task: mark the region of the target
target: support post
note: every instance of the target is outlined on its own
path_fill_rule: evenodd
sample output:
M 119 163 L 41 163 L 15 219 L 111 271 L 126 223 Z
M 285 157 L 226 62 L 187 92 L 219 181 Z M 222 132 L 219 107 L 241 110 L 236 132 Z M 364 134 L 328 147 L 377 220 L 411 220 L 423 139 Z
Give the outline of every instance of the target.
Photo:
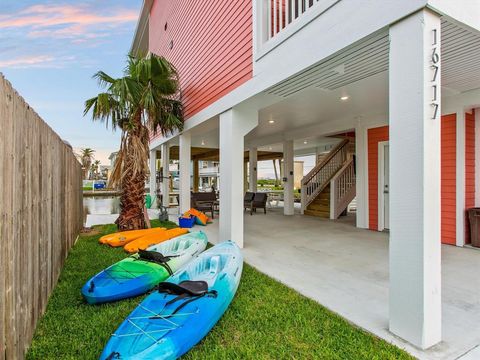
M 244 136 L 250 131 L 258 125 L 258 111 L 241 110 L 233 108 L 221 114 L 219 119 L 220 131 L 220 165 L 221 169 L 220 196 L 219 242 L 230 240 L 234 241 L 239 247 L 243 247 L 243 236 L 244 230 L 243 211 L 244 167 Z
M 441 94 L 440 73 L 441 23 L 439 15 L 427 9 L 423 9 L 396 23 L 390 27 L 389 81 L 390 137 L 390 240 L 389 249 L 390 287 L 389 297 L 390 331 L 420 348 L 426 349 L 441 341 L 441 252 L 440 223 L 440 134 Z
M 150 168 L 149 185 L 149 191 L 152 201 L 152 207 L 154 207 L 154 205 L 153 201 L 156 195 L 156 172 L 157 174 L 156 167 L 156 149 L 154 149 L 150 151 L 149 168 Z
M 162 190 L 161 188 L 162 196 L 162 206 L 168 208 L 170 204 L 170 197 L 169 199 L 170 191 L 170 180 L 169 165 L 170 161 L 169 156 L 169 147 L 168 143 L 163 143 L 161 146 L 161 153 L 162 175 Z
M 355 153 L 356 189 L 356 200 L 357 204 L 356 219 L 356 226 L 359 228 L 363 228 L 367 229 L 369 225 L 368 216 L 368 184 L 367 161 L 368 152 L 367 149 L 367 130 L 363 125 L 359 119 L 355 131 L 355 144 L 356 148 Z
M 252 192 L 257 192 L 257 182 L 258 178 L 257 165 L 257 148 L 255 147 L 250 147 L 249 152 L 249 191 Z
M 294 147 L 293 140 L 288 140 L 283 143 L 283 149 L 284 159 L 283 166 L 284 164 L 283 176 L 286 180 L 283 185 L 284 185 L 284 215 L 294 215 L 294 193 L 293 195 L 294 187 Z
M 466 179 L 465 168 L 465 144 L 466 139 L 465 116 L 465 110 L 462 108 L 458 109 L 456 113 L 456 245 L 461 247 L 465 245 L 465 183 Z
M 199 190 L 199 161 L 200 160 L 197 159 L 193 160 L 193 190 L 194 192 L 198 192 Z
M 191 135 L 189 132 L 185 132 L 179 135 L 179 179 L 180 203 L 179 209 L 180 213 L 184 213 L 190 209 L 191 189 L 191 176 L 190 172 L 191 168 Z

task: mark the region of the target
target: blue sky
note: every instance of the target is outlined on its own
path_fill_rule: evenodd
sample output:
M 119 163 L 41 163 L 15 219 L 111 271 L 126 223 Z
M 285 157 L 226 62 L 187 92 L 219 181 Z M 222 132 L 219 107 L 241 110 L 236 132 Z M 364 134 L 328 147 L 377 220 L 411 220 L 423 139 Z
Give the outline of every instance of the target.
M 68 1 L 0 0 L 0 70 L 26 100 L 39 114 L 61 137 L 70 142 L 75 149 L 89 147 L 96 150 L 98 159 L 105 163 L 109 154 L 117 149 L 119 144 L 119 133 L 114 133 L 101 123 L 93 123 L 89 116 L 83 117 L 84 101 L 101 91 L 91 76 L 98 70 L 103 70 L 113 76 L 120 76 L 124 67 L 126 56 L 129 51 L 142 1 L 138 0 L 75 0 Z

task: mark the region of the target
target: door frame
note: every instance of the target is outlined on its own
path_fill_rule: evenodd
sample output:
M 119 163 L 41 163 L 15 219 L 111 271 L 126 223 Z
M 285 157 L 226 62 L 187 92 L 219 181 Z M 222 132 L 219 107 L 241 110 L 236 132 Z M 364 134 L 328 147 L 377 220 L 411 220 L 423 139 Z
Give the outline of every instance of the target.
M 378 205 L 378 231 L 382 231 L 386 230 L 385 225 L 385 204 L 384 189 L 384 185 L 385 155 L 385 146 L 389 145 L 389 141 L 379 141 L 378 144 Z

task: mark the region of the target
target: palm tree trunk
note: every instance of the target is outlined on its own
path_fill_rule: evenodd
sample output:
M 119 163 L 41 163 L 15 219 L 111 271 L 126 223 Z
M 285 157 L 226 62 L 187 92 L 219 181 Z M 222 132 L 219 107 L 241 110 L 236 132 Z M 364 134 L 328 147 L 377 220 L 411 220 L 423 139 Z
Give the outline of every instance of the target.
M 138 154 L 148 154 L 148 130 L 141 123 L 141 116 L 140 113 L 136 116 L 136 124 L 135 129 L 129 131 L 126 138 L 125 158 L 123 165 L 123 173 L 121 181 L 121 192 L 120 205 L 121 211 L 116 223 L 120 230 L 126 230 L 145 229 L 146 223 L 144 212 L 144 199 L 146 175 L 145 170 L 145 166 L 138 166 L 138 162 L 148 162 L 148 158 L 142 159 L 137 158 Z M 140 145 L 143 149 L 137 149 Z

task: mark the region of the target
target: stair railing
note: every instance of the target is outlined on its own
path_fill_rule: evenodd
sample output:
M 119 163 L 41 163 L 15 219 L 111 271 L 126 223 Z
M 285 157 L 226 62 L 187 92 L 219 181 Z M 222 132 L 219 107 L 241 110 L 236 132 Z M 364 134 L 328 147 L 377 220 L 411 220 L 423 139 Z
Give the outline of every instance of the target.
M 301 198 L 301 208 L 302 214 L 307 207 L 330 182 L 334 176 L 343 166 L 347 158 L 347 147 L 349 140 L 345 139 L 332 149 L 328 155 L 318 164 L 302 179 Z
M 356 194 L 356 185 L 355 164 L 352 156 L 332 179 L 330 183 L 331 184 L 330 191 L 330 219 L 337 219 L 343 211 L 347 208 L 348 204 L 352 201 Z

